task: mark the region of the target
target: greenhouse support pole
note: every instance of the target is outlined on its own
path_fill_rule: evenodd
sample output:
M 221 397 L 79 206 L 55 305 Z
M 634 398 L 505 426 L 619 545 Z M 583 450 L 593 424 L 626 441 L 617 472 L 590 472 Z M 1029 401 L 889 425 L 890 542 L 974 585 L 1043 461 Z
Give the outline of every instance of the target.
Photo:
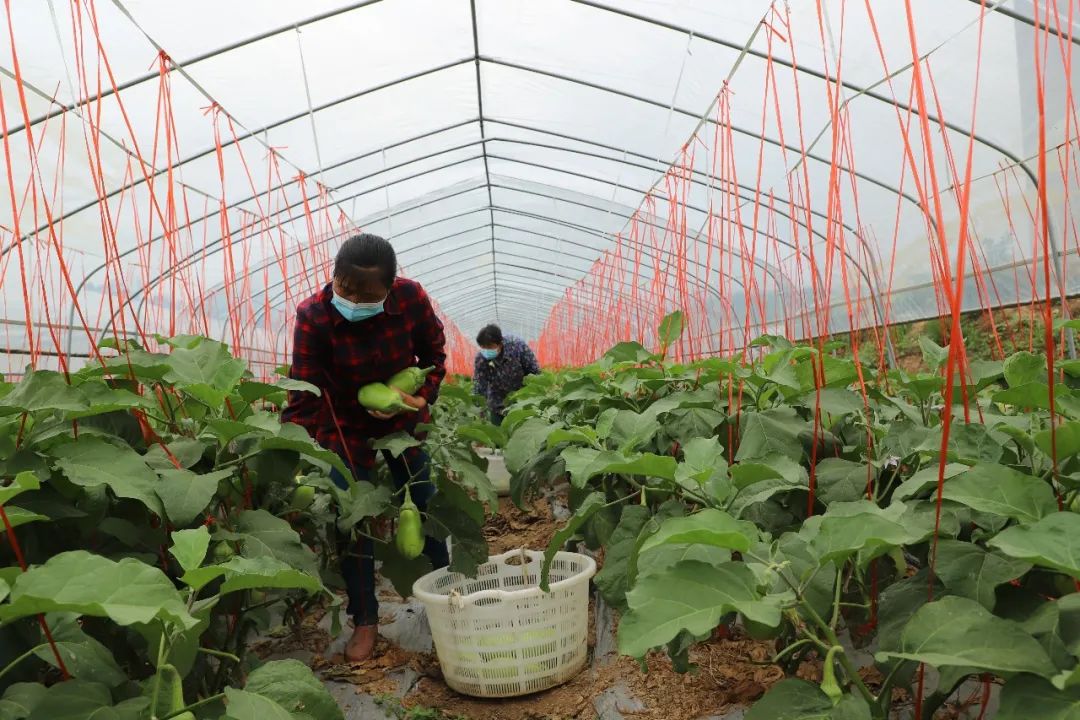
M 1059 249 L 1057 227 L 1047 206 L 1046 217 L 1046 227 L 1055 276 L 1058 287 L 1058 295 L 1061 305 L 1062 317 L 1066 319 L 1070 318 L 1065 285 L 1064 269 L 1062 263 L 1062 256 Z M 1065 328 L 1065 336 L 1069 359 L 1076 359 L 1076 351 L 1074 331 L 1070 328 Z M 1039 191 L 1039 179 L 1023 160 L 1017 164 L 1032 182 L 1037 194 Z
M 1053 265 L 1058 286 L 1058 295 L 1060 300 L 1062 317 L 1067 320 L 1071 317 L 1068 305 L 1068 296 L 1065 287 L 1065 279 L 1061 253 L 1058 246 L 1056 226 L 1052 218 L 1051 213 L 1047 212 L 1047 230 L 1050 248 L 1053 258 Z M 1064 330 L 1069 359 L 1076 360 L 1075 334 L 1072 328 L 1066 326 Z

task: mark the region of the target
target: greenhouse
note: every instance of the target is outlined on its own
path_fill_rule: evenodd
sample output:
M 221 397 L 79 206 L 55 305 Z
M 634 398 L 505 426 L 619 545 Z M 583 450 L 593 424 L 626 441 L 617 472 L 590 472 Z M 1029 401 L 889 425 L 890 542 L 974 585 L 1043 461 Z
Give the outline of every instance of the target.
M 1080 0 L 187 0 L 5 0 L 0 17 L 0 299 L 0 720 L 1076 720 L 1080 713 L 1080 232 L 1080 128 L 1072 59 L 1080 41 Z

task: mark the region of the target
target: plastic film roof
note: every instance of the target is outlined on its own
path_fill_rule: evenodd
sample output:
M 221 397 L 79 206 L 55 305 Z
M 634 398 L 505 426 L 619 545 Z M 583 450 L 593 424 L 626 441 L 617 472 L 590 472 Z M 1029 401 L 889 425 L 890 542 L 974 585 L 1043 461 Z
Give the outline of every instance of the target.
M 6 373 L 21 372 L 32 346 L 79 354 L 110 333 L 210 331 L 267 367 L 286 358 L 294 305 L 327 280 L 339 241 L 358 228 L 391 238 L 405 274 L 422 282 L 464 342 L 489 321 L 530 340 L 556 342 L 549 331 L 597 321 L 598 298 L 617 296 L 626 328 L 693 298 L 702 352 L 722 350 L 765 331 L 797 335 L 933 316 L 941 308 L 934 247 L 955 253 L 966 189 L 975 266 L 965 287 L 965 307 L 1015 303 L 1040 294 L 1038 158 L 1042 159 L 1057 293 L 1080 290 L 1076 260 L 1075 76 L 1071 69 L 1074 7 L 1016 0 L 891 0 L 772 3 L 764 0 L 341 0 L 214 2 L 15 0 L 6 21 L 13 43 L 0 43 L 8 200 L 0 206 Z M 655 284 L 675 263 L 689 291 L 655 294 Z M 911 41 L 920 57 L 927 132 L 922 132 Z

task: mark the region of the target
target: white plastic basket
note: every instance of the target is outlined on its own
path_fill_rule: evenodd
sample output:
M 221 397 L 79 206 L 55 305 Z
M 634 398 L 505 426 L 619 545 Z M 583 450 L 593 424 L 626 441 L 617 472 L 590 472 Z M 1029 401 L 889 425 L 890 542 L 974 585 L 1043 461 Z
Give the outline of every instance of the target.
M 538 587 L 544 554 L 529 550 L 516 550 L 492 557 L 480 567 L 475 579 L 442 568 L 415 581 L 413 593 L 425 606 L 435 646 L 446 684 L 460 693 L 480 697 L 512 697 L 541 691 L 565 683 L 580 671 L 587 659 L 589 581 L 596 571 L 594 560 L 578 553 L 558 552 L 550 569 L 550 592 L 545 593 Z

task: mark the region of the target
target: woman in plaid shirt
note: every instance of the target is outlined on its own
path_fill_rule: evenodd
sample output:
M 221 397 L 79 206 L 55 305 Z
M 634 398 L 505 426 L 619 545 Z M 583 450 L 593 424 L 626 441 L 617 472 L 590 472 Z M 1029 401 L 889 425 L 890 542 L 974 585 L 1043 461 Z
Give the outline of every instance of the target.
M 417 282 L 397 276 L 396 254 L 388 241 L 372 234 L 360 234 L 345 240 L 336 257 L 332 282 L 297 308 L 291 377 L 320 387 L 322 396 L 293 391 L 281 420 L 302 425 L 316 441 L 340 455 L 358 480 L 370 479 L 377 459 L 369 441 L 403 430 L 421 439 L 416 424 L 430 422 L 429 405 L 434 402 L 445 373 L 445 340 L 443 328 L 426 293 Z M 342 571 L 349 600 L 347 610 L 356 626 L 346 649 L 346 660 L 359 662 L 372 656 L 377 636 L 378 603 L 375 591 L 374 549 L 371 540 L 361 537 L 352 553 L 347 551 L 348 537 L 342 537 Z M 435 366 L 423 387 L 413 397 L 402 393 L 405 402 L 419 411 L 387 414 L 365 410 L 358 402 L 358 390 L 366 384 L 384 381 L 396 372 L 412 366 Z M 383 453 L 396 486 L 400 488 L 412 477 L 411 496 L 422 511 L 436 490 L 430 479 L 427 455 L 419 448 L 413 448 L 398 458 Z M 447 545 L 427 536 L 424 551 L 436 569 L 448 565 Z M 335 470 L 331 476 L 339 488 L 348 489 L 348 481 Z

